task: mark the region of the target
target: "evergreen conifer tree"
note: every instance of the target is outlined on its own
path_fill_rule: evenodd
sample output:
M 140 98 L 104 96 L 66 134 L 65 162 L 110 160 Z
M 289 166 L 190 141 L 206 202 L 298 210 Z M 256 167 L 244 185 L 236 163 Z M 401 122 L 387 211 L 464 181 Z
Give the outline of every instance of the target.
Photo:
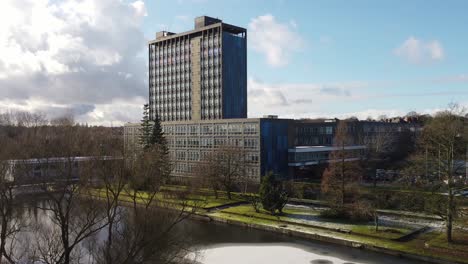
M 143 117 L 141 121 L 141 126 L 140 130 L 141 132 L 139 140 L 139 142 L 143 150 L 147 150 L 150 146 L 150 142 L 152 131 L 152 125 L 150 121 L 149 114 L 149 105 L 145 103 L 143 110 Z
M 159 145 L 163 150 L 163 154 L 168 154 L 168 149 L 166 140 L 164 136 L 164 132 L 163 132 L 160 119 L 158 114 L 156 113 L 153 126 L 152 125 L 152 130 L 149 141 L 149 145 L 153 146 L 154 145 Z
M 259 194 L 262 205 L 263 208 L 268 211 L 273 215 L 278 211 L 281 213 L 283 208 L 286 204 L 288 200 L 288 194 L 283 188 L 280 183 L 270 171 L 269 173 L 262 178 Z

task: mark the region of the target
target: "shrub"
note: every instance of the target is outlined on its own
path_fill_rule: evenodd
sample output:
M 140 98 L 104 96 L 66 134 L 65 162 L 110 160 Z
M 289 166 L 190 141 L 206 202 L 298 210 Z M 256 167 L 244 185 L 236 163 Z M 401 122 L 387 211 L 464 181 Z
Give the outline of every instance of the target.
M 269 212 L 274 215 L 278 210 L 280 214 L 281 213 L 288 200 L 288 193 L 284 189 L 280 181 L 276 180 L 273 174 L 270 173 L 262 178 L 259 195 L 263 208 Z

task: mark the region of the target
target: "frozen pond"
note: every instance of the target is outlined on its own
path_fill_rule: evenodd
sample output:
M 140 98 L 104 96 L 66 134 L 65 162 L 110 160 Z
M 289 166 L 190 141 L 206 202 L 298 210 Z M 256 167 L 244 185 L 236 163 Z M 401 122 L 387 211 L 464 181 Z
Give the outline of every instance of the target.
M 196 259 L 199 263 L 208 264 L 256 264 L 260 263 L 273 264 L 361 264 L 397 264 L 395 263 L 409 264 L 424 263 L 352 248 L 345 247 L 319 242 L 307 241 L 269 232 L 221 224 L 189 221 L 185 227 L 191 229 L 194 236 L 194 241 L 198 241 L 199 244 Z

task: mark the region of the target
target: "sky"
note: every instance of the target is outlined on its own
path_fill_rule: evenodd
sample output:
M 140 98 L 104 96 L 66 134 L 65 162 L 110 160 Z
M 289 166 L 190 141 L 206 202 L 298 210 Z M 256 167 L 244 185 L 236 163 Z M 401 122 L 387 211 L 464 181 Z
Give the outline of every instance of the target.
M 342 1 L 334 0 L 311 1 L 285 0 L 86 0 L 0 0 L 0 112 L 19 110 L 44 112 L 51 118 L 66 114 L 73 114 L 77 121 L 94 125 L 116 126 L 141 119 L 142 105 L 148 100 L 147 61 L 147 41 L 154 39 L 157 31 L 166 30 L 178 33 L 192 29 L 195 17 L 203 15 L 213 16 L 248 30 L 248 117 L 256 117 L 271 114 L 286 118 L 346 117 L 355 116 L 359 118 L 404 115 L 409 112 L 432 113 L 442 110 L 452 103 L 468 106 L 468 18 L 468 1 L 446 0 L 377 1 L 367 0 Z

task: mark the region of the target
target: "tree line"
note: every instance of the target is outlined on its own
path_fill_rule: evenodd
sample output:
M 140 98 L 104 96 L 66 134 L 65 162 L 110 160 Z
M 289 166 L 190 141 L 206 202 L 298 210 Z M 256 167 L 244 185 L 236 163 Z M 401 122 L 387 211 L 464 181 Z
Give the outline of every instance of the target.
M 0 115 L 0 263 L 58 263 L 62 264 L 77 263 L 179 263 L 188 261 L 183 257 L 191 250 L 189 238 L 178 233 L 178 225 L 197 211 L 196 207 L 189 203 L 190 190 L 174 193 L 163 193 L 166 199 L 162 199 L 162 187 L 168 180 L 172 167 L 164 143 L 154 141 L 141 152 L 131 157 L 124 153 L 121 134 L 109 128 L 100 128 L 77 124 L 71 117 L 65 117 L 49 120 L 42 114 L 10 113 Z M 177 199 L 177 207 L 169 202 Z M 32 194 L 27 194 L 28 190 L 39 191 Z
M 408 153 L 398 165 L 402 173 L 398 179 L 393 183 L 393 187 L 398 187 L 414 191 L 410 193 L 414 199 L 422 201 L 422 205 L 418 208 L 414 208 L 414 203 L 401 201 L 400 209 L 411 211 L 415 210 L 439 216 L 445 222 L 446 238 L 448 242 L 453 242 L 454 223 L 458 220 L 466 217 L 466 209 L 461 206 L 463 200 L 462 196 L 468 189 L 468 181 L 466 167 L 468 148 L 468 122 L 465 109 L 457 105 L 450 105 L 448 109 L 441 111 L 426 119 L 422 131 L 416 134 L 414 146 L 406 146 Z M 330 209 L 323 212 L 324 216 L 352 219 L 364 219 L 373 218 L 378 230 L 378 209 L 384 209 L 392 198 L 390 193 L 377 190 L 365 193 L 362 190 L 362 179 L 365 169 L 371 165 L 371 161 L 364 159 L 349 161 L 350 155 L 343 148 L 351 143 L 347 129 L 348 123 L 342 120 L 337 128 L 334 140 L 335 151 L 331 152 L 329 159 L 333 161 L 323 173 L 321 185 L 322 193 L 330 206 Z M 371 157 L 382 155 L 389 152 L 379 153 L 380 149 L 372 149 Z M 389 143 L 384 140 L 378 143 L 382 146 Z M 402 195 L 396 191 L 394 195 Z

